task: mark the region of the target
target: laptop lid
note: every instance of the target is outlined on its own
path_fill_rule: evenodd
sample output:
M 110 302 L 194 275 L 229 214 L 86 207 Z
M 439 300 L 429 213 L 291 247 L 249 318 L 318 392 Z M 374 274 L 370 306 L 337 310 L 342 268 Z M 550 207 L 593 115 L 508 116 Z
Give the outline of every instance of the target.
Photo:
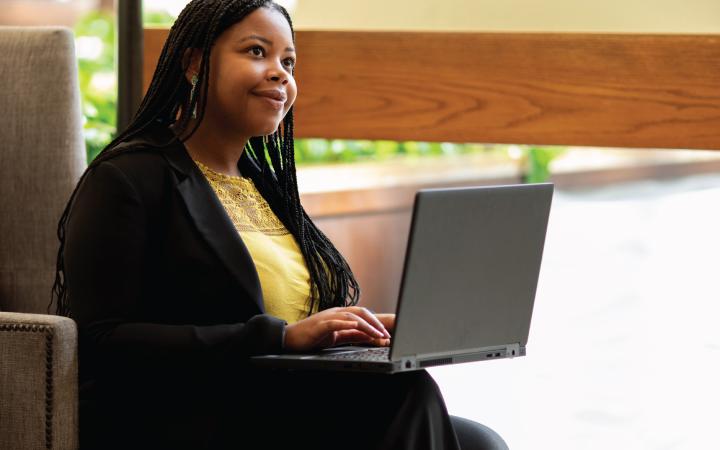
M 397 309 L 397 316 L 390 359 L 397 360 L 404 357 L 467 353 L 490 347 L 518 344 L 524 350 L 528 337 L 553 190 L 552 183 L 421 190 L 416 195 L 413 215 Z

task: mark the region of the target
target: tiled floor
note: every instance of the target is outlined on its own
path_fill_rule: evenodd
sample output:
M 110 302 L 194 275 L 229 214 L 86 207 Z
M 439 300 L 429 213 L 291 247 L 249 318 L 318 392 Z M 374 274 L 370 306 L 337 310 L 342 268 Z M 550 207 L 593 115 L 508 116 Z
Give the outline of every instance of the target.
M 572 450 L 643 449 L 720 449 L 720 200 L 720 174 L 665 181 L 647 181 L 579 192 L 556 191 L 550 220 L 529 342 L 527 357 L 428 369 L 440 386 L 450 413 L 479 421 L 499 431 L 513 450 L 534 449 Z

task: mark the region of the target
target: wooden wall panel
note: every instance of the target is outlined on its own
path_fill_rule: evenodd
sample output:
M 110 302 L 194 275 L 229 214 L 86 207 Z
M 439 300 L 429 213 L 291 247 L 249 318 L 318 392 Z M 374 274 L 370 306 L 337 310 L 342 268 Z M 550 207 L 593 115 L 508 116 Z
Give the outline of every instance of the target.
M 720 149 L 720 35 L 646 35 L 612 34 L 356 32 L 302 31 L 297 33 L 299 95 L 296 106 L 296 136 L 305 137 L 567 145 L 617 147 Z M 146 30 L 146 80 L 150 76 L 168 30 Z
M 323 218 L 315 220 L 316 225 L 325 233 L 347 260 L 361 288 L 360 304 L 370 308 L 377 312 L 395 312 L 399 290 L 411 217 L 411 209 L 407 209 L 376 214 Z

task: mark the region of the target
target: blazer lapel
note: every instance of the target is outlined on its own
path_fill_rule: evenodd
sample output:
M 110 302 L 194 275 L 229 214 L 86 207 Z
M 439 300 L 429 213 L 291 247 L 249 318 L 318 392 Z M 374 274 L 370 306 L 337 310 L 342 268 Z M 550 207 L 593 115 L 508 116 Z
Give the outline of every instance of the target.
M 249 252 L 239 235 L 230 218 L 207 180 L 188 154 L 183 144 L 178 142 L 166 148 L 163 153 L 172 167 L 180 173 L 179 181 L 176 188 L 186 204 L 189 213 L 195 225 L 200 233 L 230 272 L 256 303 L 261 312 L 265 313 L 261 287 L 256 268 Z

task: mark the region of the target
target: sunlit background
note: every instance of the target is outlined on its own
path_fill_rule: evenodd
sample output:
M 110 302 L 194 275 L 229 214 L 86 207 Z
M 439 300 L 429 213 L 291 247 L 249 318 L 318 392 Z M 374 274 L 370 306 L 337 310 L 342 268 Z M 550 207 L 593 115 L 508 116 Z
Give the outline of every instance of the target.
M 715 424 L 720 397 L 720 338 L 717 269 L 720 221 L 720 152 L 675 150 L 550 147 L 480 143 L 441 143 L 307 139 L 297 141 L 300 189 L 304 193 L 368 189 L 437 180 L 492 179 L 521 174 L 524 181 L 565 180 L 554 199 L 527 356 L 523 358 L 429 369 L 444 393 L 450 413 L 472 418 L 497 430 L 513 449 L 720 449 Z M 524 0 L 392 1 L 280 0 L 292 13 L 297 29 L 638 32 L 647 33 L 720 33 L 720 3 L 716 0 L 608 0 L 604 2 L 565 0 Z M 4 0 L 0 13 L 0 25 L 65 25 L 75 30 L 88 155 L 90 161 L 114 135 L 117 91 L 115 48 L 115 17 L 113 1 L 75 0 Z M 168 27 L 187 2 L 175 0 L 145 0 L 145 25 Z

